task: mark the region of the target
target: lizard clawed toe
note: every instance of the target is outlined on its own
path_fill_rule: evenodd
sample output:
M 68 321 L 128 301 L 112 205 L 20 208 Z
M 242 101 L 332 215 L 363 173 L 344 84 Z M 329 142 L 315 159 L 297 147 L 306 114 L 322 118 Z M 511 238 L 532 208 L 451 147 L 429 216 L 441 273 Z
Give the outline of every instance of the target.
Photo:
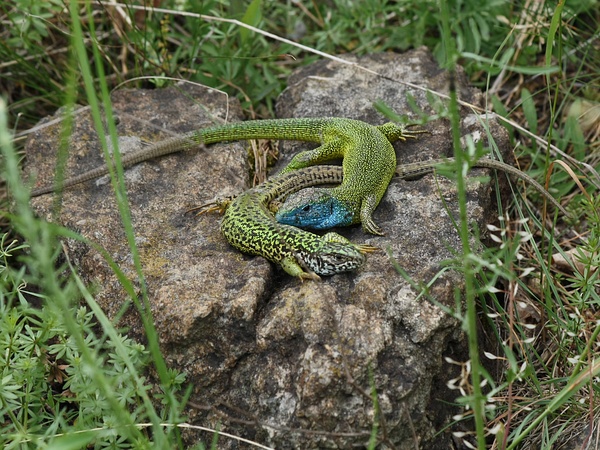
M 383 236 L 385 235 L 381 227 L 378 226 L 374 221 L 369 219 L 370 220 L 363 220 L 362 223 L 362 227 L 364 231 L 370 234 L 376 235 L 379 236 Z
M 360 252 L 364 254 L 377 252 L 382 251 L 382 249 L 378 247 L 367 244 L 358 244 L 357 247 Z
M 420 129 L 412 130 L 409 128 L 420 126 L 419 124 L 408 124 L 400 127 L 401 129 L 399 140 L 405 141 L 408 139 L 415 139 L 421 134 L 430 134 L 429 130 L 424 129 Z
M 195 206 L 187 209 L 186 213 L 197 211 L 196 215 L 199 216 L 203 214 L 209 213 L 216 212 L 223 214 L 229 205 L 235 197 L 230 195 L 229 197 L 221 198 L 202 205 Z

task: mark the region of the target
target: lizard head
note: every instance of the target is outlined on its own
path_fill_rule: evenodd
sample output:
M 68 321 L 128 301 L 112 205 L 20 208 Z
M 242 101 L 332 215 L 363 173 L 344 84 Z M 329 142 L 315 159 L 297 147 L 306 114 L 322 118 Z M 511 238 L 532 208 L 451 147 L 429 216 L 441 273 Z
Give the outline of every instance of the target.
M 327 276 L 358 269 L 366 260 L 365 256 L 358 246 L 350 243 L 334 242 L 324 242 L 318 252 L 312 253 L 304 253 L 297 255 L 304 265 L 313 272 L 320 275 Z
M 322 188 L 307 188 L 292 194 L 284 201 L 275 216 L 276 220 L 281 223 L 298 227 L 311 229 L 322 230 L 338 226 L 348 226 L 355 222 L 355 214 L 352 207 L 333 196 L 330 189 Z

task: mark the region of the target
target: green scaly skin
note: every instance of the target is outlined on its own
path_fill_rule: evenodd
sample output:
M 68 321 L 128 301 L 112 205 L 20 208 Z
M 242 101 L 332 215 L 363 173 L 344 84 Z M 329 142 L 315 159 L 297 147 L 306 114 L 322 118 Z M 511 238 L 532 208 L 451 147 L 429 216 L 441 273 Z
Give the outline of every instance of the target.
M 290 171 L 332 159 L 343 158 L 344 181 L 338 191 L 343 199 L 348 198 L 369 231 L 377 232 L 378 228 L 372 221 L 372 213 L 386 190 L 395 168 L 395 153 L 388 139 L 379 128 L 356 120 L 337 118 L 293 118 L 243 122 L 201 129 L 163 141 L 123 156 L 121 162 L 124 168 L 144 161 L 206 144 L 243 139 L 286 139 L 320 143 L 320 147 L 296 155 L 283 175 L 290 192 L 309 185 L 322 184 L 323 179 L 313 180 L 312 184 L 303 185 L 301 176 Z M 226 211 L 221 229 L 231 244 L 243 252 L 261 255 L 281 265 L 289 274 L 303 278 L 318 278 L 318 274 L 327 275 L 355 269 L 365 261 L 363 253 L 372 249 L 368 246 L 356 246 L 333 232 L 322 237 L 288 226 L 278 224 L 267 208 L 268 203 L 285 191 L 276 180 L 236 197 Z M 104 165 L 67 179 L 58 186 L 47 186 L 31 191 L 32 198 L 94 179 L 109 173 L 109 167 Z M 381 126 L 396 140 L 406 136 L 403 129 L 393 124 Z M 319 173 L 323 169 L 315 168 L 306 173 Z
M 210 205 L 203 205 L 204 211 L 217 209 L 225 211 L 221 227 L 223 234 L 232 246 L 245 253 L 262 256 L 279 265 L 289 274 L 304 279 L 320 280 L 319 275 L 327 276 L 357 269 L 366 261 L 364 253 L 377 250 L 369 245 L 356 245 L 336 233 L 328 233 L 322 237 L 294 227 L 277 223 L 268 208 L 269 203 L 278 197 L 284 197 L 291 193 L 309 186 L 325 184 L 339 184 L 342 180 L 343 169 L 339 166 L 329 166 L 319 165 L 275 176 L 264 183 L 242 193 L 232 200 L 218 201 Z
M 344 179 L 340 186 L 328 190 L 327 192 L 347 214 L 347 225 L 361 222 L 364 231 L 378 235 L 383 234 L 380 228 L 373 220 L 373 213 L 386 191 L 395 171 L 396 165 L 395 151 L 391 143 L 401 139 L 413 138 L 426 131 L 411 131 L 394 123 L 390 122 L 380 126 L 376 126 L 352 119 L 332 118 L 321 131 L 322 145 L 314 150 L 307 150 L 296 155 L 281 173 L 284 173 L 311 165 L 337 159 L 343 159 L 342 165 L 344 173 Z
M 121 161 L 123 167 L 129 167 L 138 163 L 170 154 L 195 148 L 203 144 L 210 144 L 228 141 L 252 139 L 277 139 L 313 142 L 321 144 L 317 149 L 299 153 L 285 170 L 288 171 L 332 159 L 345 157 L 346 161 L 344 170 L 347 175 L 362 172 L 372 173 L 367 177 L 348 176 L 342 194 L 351 198 L 362 197 L 367 205 L 365 215 L 369 218 L 387 187 L 395 166 L 395 155 L 389 142 L 377 127 L 355 120 L 339 118 L 294 118 L 266 120 L 248 121 L 200 129 L 179 136 L 164 140 L 134 152 L 123 154 Z M 39 188 L 32 191 L 31 196 L 34 197 L 60 190 L 100 177 L 110 172 L 106 164 L 65 180 L 58 186 L 52 185 Z M 393 124 L 388 124 L 381 127 L 390 130 L 389 135 L 396 133 L 398 139 L 403 137 L 403 129 Z
M 309 229 L 325 230 L 337 226 L 346 226 L 352 224 L 352 212 L 347 209 L 346 205 L 341 203 L 338 196 L 334 194 L 335 189 L 312 187 L 300 191 L 289 196 L 282 202 L 277 202 L 276 220 L 282 223 Z M 534 179 L 516 168 L 503 162 L 482 157 L 471 165 L 475 167 L 494 169 L 513 175 L 531 185 L 556 208 L 568 218 L 569 214 L 556 199 Z M 438 159 L 402 165 L 397 166 L 396 174 L 405 179 L 412 178 L 433 172 L 441 164 L 454 162 L 454 158 Z

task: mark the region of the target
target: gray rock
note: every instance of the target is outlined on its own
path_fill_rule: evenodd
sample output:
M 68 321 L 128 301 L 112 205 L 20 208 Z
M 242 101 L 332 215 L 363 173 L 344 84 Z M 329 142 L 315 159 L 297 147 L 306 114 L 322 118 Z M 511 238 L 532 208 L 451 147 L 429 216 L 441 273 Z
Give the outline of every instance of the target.
M 339 230 L 352 240 L 377 246 L 385 251 L 370 255 L 367 264 L 356 273 L 338 275 L 318 282 L 294 280 L 262 258 L 240 254 L 228 246 L 219 231 L 219 216 L 186 214 L 187 208 L 248 188 L 247 152 L 243 143 L 228 143 L 191 151 L 140 164 L 126 171 L 126 184 L 138 246 L 162 348 L 170 365 L 186 372 L 194 387 L 189 414 L 193 424 L 215 427 L 276 448 L 349 448 L 366 444 L 375 423 L 371 390 L 375 386 L 382 415 L 379 425 L 381 448 L 450 448 L 449 432 L 436 435 L 458 411 L 449 405 L 458 395 L 444 386 L 455 374 L 443 357 L 466 360 L 466 343 L 459 323 L 424 298 L 393 268 L 392 258 L 418 283 L 427 284 L 461 243 L 449 215 L 458 216 L 455 182 L 431 174 L 415 181 L 393 181 L 374 217 L 387 236 L 366 236 L 359 227 Z M 409 89 L 393 80 L 407 81 L 447 93 L 447 76 L 425 50 L 420 49 L 400 55 L 389 53 L 351 59 L 390 78 L 383 79 L 352 67 L 325 60 L 296 71 L 276 107 L 280 117 L 342 116 L 379 124 L 385 121 L 371 106 L 379 98 L 399 112 L 409 112 L 405 96 L 409 90 L 423 110 L 430 111 L 424 92 Z M 112 96 L 123 142 L 139 137 L 153 142 L 169 136 L 154 127 L 180 133 L 210 124 L 226 112 L 226 102 L 217 93 L 185 85 L 161 90 L 120 90 Z M 66 191 L 58 221 L 104 246 L 129 277 L 135 278 L 135 270 L 109 183 L 90 182 Z M 128 301 L 114 274 L 98 253 L 77 242 L 66 241 L 67 252 L 87 282 L 98 286 L 97 300 L 111 317 Z M 426 125 L 431 134 L 397 145 L 399 164 L 452 155 L 451 135 L 448 122 L 441 120 Z M 71 140 L 68 170 L 73 174 L 102 164 L 99 145 L 87 112 L 77 117 Z M 53 125 L 34 134 L 26 146 L 28 169 L 39 173 L 39 185 L 51 181 L 61 125 Z M 468 207 L 470 220 L 481 229 L 496 216 L 490 184 L 477 181 L 469 184 Z M 454 306 L 455 292 L 463 285 L 460 274 L 447 270 L 434 281 L 427 294 L 444 305 Z M 128 326 L 132 335 L 144 340 L 137 314 L 131 307 L 119 325 Z M 478 105 L 481 96 L 459 75 L 460 98 Z M 52 218 L 52 196 L 32 199 L 36 211 L 43 217 Z M 463 113 L 463 133 L 486 135 L 467 109 Z M 508 149 L 507 136 L 497 124 L 492 124 L 493 137 L 504 152 Z M 307 144 L 284 143 L 281 165 Z M 229 105 L 229 120 L 240 120 L 240 107 L 232 100 Z M 239 443 L 221 437 L 219 448 L 244 448 Z M 185 432 L 188 442 L 208 436 Z

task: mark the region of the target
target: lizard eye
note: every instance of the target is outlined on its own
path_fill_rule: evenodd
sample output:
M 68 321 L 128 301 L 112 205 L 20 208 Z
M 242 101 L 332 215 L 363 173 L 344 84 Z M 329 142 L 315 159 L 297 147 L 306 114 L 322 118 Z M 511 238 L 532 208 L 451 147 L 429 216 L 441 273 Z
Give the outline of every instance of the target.
M 302 210 L 304 212 L 309 212 L 311 208 L 311 205 L 307 205 L 303 207 Z

